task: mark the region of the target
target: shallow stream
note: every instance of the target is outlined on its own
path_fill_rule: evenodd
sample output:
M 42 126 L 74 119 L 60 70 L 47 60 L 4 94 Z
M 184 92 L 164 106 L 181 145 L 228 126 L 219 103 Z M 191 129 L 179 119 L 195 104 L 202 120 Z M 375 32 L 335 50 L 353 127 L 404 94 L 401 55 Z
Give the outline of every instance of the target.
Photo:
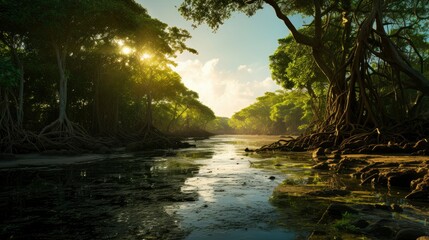
M 216 136 L 209 139 L 192 142 L 197 147 L 188 149 L 104 155 L 87 155 L 76 157 L 64 157 L 32 155 L 22 156 L 17 160 L 0 162 L 0 239 L 221 239 L 306 239 L 313 230 L 310 220 L 316 222 L 320 215 L 319 211 L 309 212 L 305 210 L 317 208 L 304 208 L 306 203 L 297 201 L 283 205 L 273 203 L 272 198 L 275 189 L 285 183 L 306 183 L 310 181 L 315 184 L 354 184 L 353 180 L 339 177 L 332 183 L 333 176 L 320 173 L 310 168 L 313 163 L 308 153 L 294 154 L 256 154 L 243 152 L 246 147 L 253 148 L 278 140 L 278 137 L 258 136 Z M 366 193 L 361 200 L 367 202 L 382 202 L 401 201 L 401 192 L 394 196 L 381 192 L 361 190 Z M 320 208 L 326 207 L 321 203 Z

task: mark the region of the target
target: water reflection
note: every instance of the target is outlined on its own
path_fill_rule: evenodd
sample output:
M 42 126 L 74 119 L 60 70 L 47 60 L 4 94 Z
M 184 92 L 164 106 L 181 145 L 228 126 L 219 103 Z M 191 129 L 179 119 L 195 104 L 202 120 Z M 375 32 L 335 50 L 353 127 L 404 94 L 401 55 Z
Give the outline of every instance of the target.
M 178 221 L 175 217 L 166 213 L 164 207 L 180 201 L 193 201 L 197 198 L 196 194 L 191 192 L 185 193 L 181 191 L 181 187 L 187 178 L 193 176 L 198 170 L 198 166 L 179 159 L 171 159 L 156 157 L 138 157 L 133 157 L 108 159 L 101 161 L 68 165 L 37 167 L 22 167 L 10 169 L 1 169 L 0 178 L 1 184 L 0 203 L 0 239 L 141 239 L 145 238 L 164 239 L 174 239 L 183 238 L 186 234 L 179 226 Z
M 202 158 L 195 161 L 201 165 L 198 174 L 193 177 L 187 179 L 182 190 L 187 191 L 197 191 L 200 197 L 197 202 L 189 203 L 179 203 L 176 209 L 176 213 L 181 219 L 181 226 L 190 232 L 186 239 L 295 239 L 300 233 L 290 231 L 278 224 L 280 218 L 277 211 L 268 201 L 274 187 L 281 182 L 281 173 L 276 173 L 251 167 L 251 162 L 258 160 L 243 151 L 247 147 L 255 147 L 273 141 L 274 137 L 222 136 L 203 141 L 198 146 L 203 149 L 208 148 L 213 149 L 214 155 L 209 159 Z M 268 178 L 273 174 L 278 177 L 273 181 Z

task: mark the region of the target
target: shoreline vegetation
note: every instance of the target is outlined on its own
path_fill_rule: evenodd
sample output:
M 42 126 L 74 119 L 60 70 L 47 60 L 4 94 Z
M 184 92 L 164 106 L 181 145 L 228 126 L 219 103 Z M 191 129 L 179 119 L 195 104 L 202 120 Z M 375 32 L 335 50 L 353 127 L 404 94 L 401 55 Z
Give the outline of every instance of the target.
M 286 181 L 275 189 L 271 201 L 275 204 L 283 207 L 288 206 L 292 209 L 290 214 L 294 214 L 294 206 L 289 204 L 297 198 L 303 205 L 306 212 L 313 212 L 312 218 L 307 220 L 315 225 L 314 230 L 308 239 L 316 239 L 351 238 L 366 237 L 380 239 L 429 239 L 429 234 L 427 230 L 429 215 L 427 211 L 429 200 L 429 175 L 428 140 L 424 139 L 403 145 L 390 143 L 366 145 L 358 142 L 354 145 L 346 145 L 344 149 L 332 148 L 322 144 L 317 147 L 303 147 L 299 138 L 288 137 L 256 149 L 244 149 L 249 153 L 266 154 L 279 153 L 308 152 L 314 161 L 312 169 L 333 175 L 334 180 L 336 175 L 345 176 L 361 186 L 369 188 L 368 193 L 354 190 L 351 183 L 334 182 L 329 185 L 321 185 L 308 182 L 304 184 L 297 183 L 292 180 Z M 399 199 L 397 202 L 386 200 L 379 204 L 369 204 L 365 199 L 369 192 L 382 191 L 386 192 L 386 196 Z M 314 216 L 321 216 L 315 220 Z
M 196 130 L 183 131 L 167 134 L 162 133 L 156 130 L 149 134 L 143 135 L 124 135 L 116 137 L 102 138 L 86 137 L 85 141 L 81 141 L 81 139 L 71 137 L 66 139 L 61 138 L 51 141 L 49 145 L 44 145 L 39 142 L 17 143 L 13 146 L 14 152 L 0 152 L 0 160 L 11 160 L 19 157 L 20 154 L 32 154 L 36 153 L 44 155 L 67 155 L 71 156 L 91 153 L 96 154 L 106 154 L 118 152 L 127 152 L 146 151 L 164 149 L 173 149 L 194 147 L 196 146 L 183 140 L 190 139 L 197 140 L 206 138 L 215 135 L 204 130 L 194 129 Z M 35 135 L 33 139 L 38 138 Z
M 313 168 L 315 169 L 332 171 L 336 173 L 345 174 L 349 174 L 363 182 L 360 184 L 368 184 L 377 185 L 389 188 L 394 187 L 401 187 L 408 188 L 409 193 L 405 198 L 429 203 L 429 158 L 427 157 L 429 152 L 429 143 L 426 138 L 413 143 L 407 142 L 400 144 L 396 144 L 392 142 L 385 144 L 366 144 L 360 140 L 345 145 L 341 148 L 335 147 L 329 142 L 323 142 L 317 146 L 305 146 L 301 137 L 296 138 L 292 137 L 286 137 L 270 144 L 261 147 L 257 149 L 252 149 L 246 148 L 244 151 L 264 154 L 266 152 L 312 152 L 312 157 L 315 162 Z
M 307 152 L 313 160 L 313 169 L 321 174 L 327 174 L 331 176 L 330 183 L 319 184 L 316 179 L 304 181 L 295 179 L 287 179 L 274 190 L 271 201 L 275 205 L 286 209 L 292 219 L 300 217 L 300 222 L 312 223 L 313 232 L 307 239 L 354 239 L 358 238 L 367 239 L 429 239 L 428 223 L 429 217 L 429 160 L 427 156 L 427 149 L 420 141 L 428 142 L 424 139 L 412 144 L 409 150 L 394 151 L 400 147 L 386 144 L 368 145 L 353 149 L 335 150 L 329 148 L 319 147 L 311 151 L 307 149 L 295 147 L 296 138 L 286 138 L 257 149 L 244 149 L 250 154 L 259 154 L 263 156 L 267 154 L 294 154 L 294 152 Z M 380 203 L 368 203 L 368 197 L 377 193 L 382 192 L 381 196 L 386 195 Z M 282 168 L 282 164 L 277 163 L 275 168 Z M 343 176 L 350 180 L 342 183 Z M 358 190 L 352 186 L 356 184 L 360 185 Z M 296 201 L 300 201 L 300 207 L 296 206 Z M 364 191 L 360 188 L 369 189 Z M 301 214 L 304 212 L 312 214 Z

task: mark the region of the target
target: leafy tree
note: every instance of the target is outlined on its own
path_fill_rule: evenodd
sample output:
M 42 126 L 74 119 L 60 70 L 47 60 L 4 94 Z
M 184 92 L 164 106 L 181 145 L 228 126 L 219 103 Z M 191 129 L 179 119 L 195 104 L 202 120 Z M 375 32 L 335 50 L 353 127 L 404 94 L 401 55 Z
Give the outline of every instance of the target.
M 228 124 L 238 133 L 243 134 L 280 134 L 284 133 L 284 126 L 280 118 L 271 118 L 272 107 L 279 103 L 283 101 L 283 95 L 277 91 L 277 93 L 267 92 L 264 96 L 258 97 L 255 103 L 241 110 L 233 115 Z
M 270 56 L 270 67 L 273 79 L 284 88 L 297 93 L 293 96 L 301 96 L 301 98 L 292 97 L 286 105 L 291 105 L 295 106 L 294 102 L 308 102 L 311 108 L 301 108 L 305 115 L 312 115 L 315 119 L 316 122 L 320 122 L 324 119 L 325 111 L 326 90 L 328 87 L 328 83 L 312 57 L 311 56 L 311 49 L 304 45 L 300 45 L 295 42 L 291 36 L 279 40 L 279 46 L 273 55 Z M 309 120 L 306 116 L 307 121 Z
M 311 129 L 310 124 L 314 120 L 313 111 L 311 110 L 313 101 L 306 91 L 302 90 L 293 90 L 291 91 L 285 91 L 277 93 L 281 94 L 282 98 L 279 103 L 275 103 L 271 108 L 270 117 L 272 121 L 279 121 L 283 123 L 285 127 L 287 133 L 291 134 L 295 134 L 303 132 L 304 130 Z
M 361 134 L 362 140 L 372 136 L 376 128 L 381 135 L 375 138 L 380 141 L 396 140 L 401 141 L 406 136 L 405 132 L 413 133 L 411 140 L 426 135 L 425 131 L 415 131 L 419 126 L 407 123 L 416 116 L 423 117 L 424 111 L 415 112 L 429 93 L 429 82 L 418 66 L 412 60 L 418 58 L 420 50 L 412 46 L 413 36 L 416 32 L 423 34 L 428 22 L 426 15 L 429 6 L 420 1 L 392 1 L 378 0 L 360 1 L 348 0 L 344 1 L 246 0 L 207 1 L 199 0 L 184 0 L 179 9 L 184 16 L 197 24 L 206 23 L 215 30 L 235 12 L 239 11 L 251 15 L 266 5 L 272 7 L 276 15 L 287 27 L 296 43 L 306 46 L 311 50 L 311 54 L 318 68 L 329 84 L 327 93 L 326 114 L 317 129 L 321 136 L 328 136 L 312 140 L 316 142 L 329 141 L 338 145 L 354 140 L 354 133 L 363 131 L 368 134 Z M 309 22 L 308 26 L 300 29 L 293 24 L 289 17 L 298 14 Z M 402 123 L 404 135 L 391 129 Z M 396 105 L 401 112 L 392 112 L 392 104 Z M 289 82 L 283 82 L 290 88 Z M 409 43 L 403 46 L 401 42 Z
M 210 122 L 207 127 L 207 131 L 217 134 L 232 134 L 234 133 L 234 129 L 229 125 L 229 118 L 225 117 L 216 117 L 216 119 Z
M 145 135 L 136 136 L 129 133 L 141 133 L 142 129 L 148 129 L 161 122 L 180 122 L 185 115 L 179 113 L 197 109 L 195 114 L 201 114 L 206 110 L 194 108 L 199 103 L 197 94 L 187 89 L 181 81 L 180 76 L 169 67 L 177 53 L 185 51 L 197 53 L 183 43 L 191 36 L 185 30 L 169 26 L 149 16 L 144 8 L 132 0 L 102 0 L 98 1 L 80 0 L 56 0 L 18 1 L 2 0 L 0 4 L 1 13 L 0 40 L 1 75 L 0 79 L 1 141 L 0 150 L 17 152 L 30 150 L 95 148 L 101 144 L 109 144 L 119 139 L 123 145 L 130 141 L 140 141 Z M 22 123 L 24 110 L 26 118 L 24 127 L 30 130 L 41 132 L 38 136 L 22 131 L 18 135 L 16 126 Z M 116 138 L 108 141 L 97 142 L 89 133 L 99 136 Z M 14 143 L 23 143 L 26 138 L 26 145 L 19 146 Z M 154 127 L 152 132 L 162 135 Z M 147 58 L 146 52 L 151 54 L 152 58 Z

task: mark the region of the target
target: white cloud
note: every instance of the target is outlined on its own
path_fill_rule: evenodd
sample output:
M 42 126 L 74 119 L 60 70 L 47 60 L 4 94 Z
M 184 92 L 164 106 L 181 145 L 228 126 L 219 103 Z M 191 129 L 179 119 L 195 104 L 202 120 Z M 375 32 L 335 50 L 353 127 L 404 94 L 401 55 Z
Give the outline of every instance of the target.
M 249 67 L 246 65 L 241 65 L 236 69 L 239 71 L 246 71 L 250 73 L 253 72 L 253 69 Z
M 220 59 L 215 58 L 204 63 L 197 59 L 193 60 L 179 61 L 174 70 L 180 74 L 185 85 L 190 89 L 198 92 L 201 101 L 208 106 L 215 112 L 217 116 L 223 116 L 230 117 L 236 112 L 249 105 L 255 102 L 256 97 L 263 95 L 266 91 L 274 91 L 280 88 L 268 77 L 258 77 L 258 74 L 243 74 L 242 71 L 252 72 L 252 69 L 245 65 L 240 65 L 235 72 L 230 72 L 220 71 L 218 66 Z

